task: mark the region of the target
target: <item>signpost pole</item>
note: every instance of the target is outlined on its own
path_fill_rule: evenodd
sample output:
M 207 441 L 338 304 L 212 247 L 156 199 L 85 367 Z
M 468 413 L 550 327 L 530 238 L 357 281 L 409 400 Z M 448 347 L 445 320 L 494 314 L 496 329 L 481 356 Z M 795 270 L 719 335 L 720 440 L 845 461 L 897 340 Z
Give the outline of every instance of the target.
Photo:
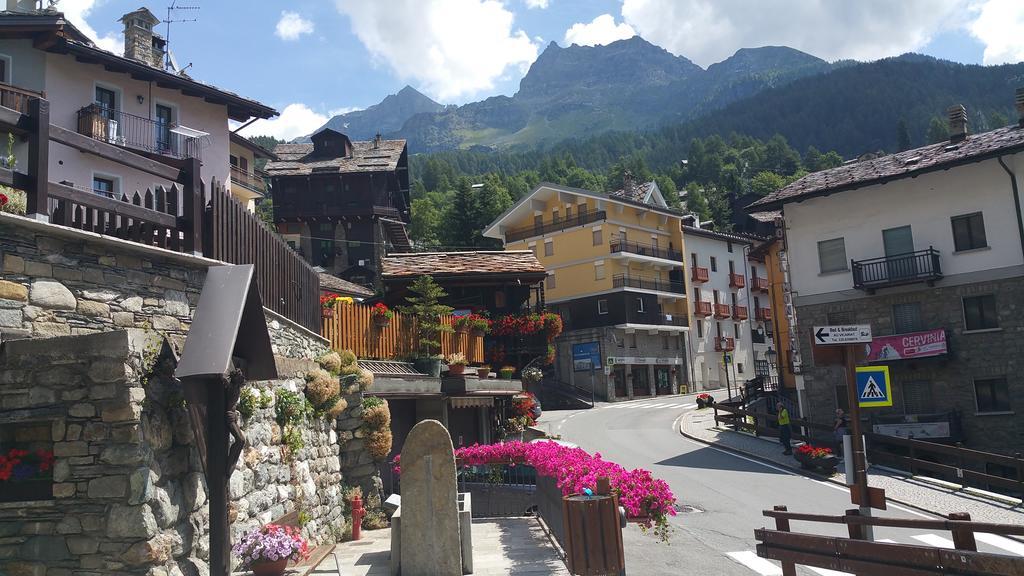
M 731 390 L 731 386 L 729 365 L 729 361 L 730 357 L 728 352 L 723 352 L 723 364 L 725 369 L 725 373 L 727 386 L 727 401 L 731 401 L 732 397 Z
M 858 346 L 854 344 L 843 346 L 843 355 L 846 369 L 847 391 L 850 418 L 852 454 L 847 455 L 852 458 L 854 473 L 854 488 L 860 502 L 860 515 L 865 516 L 871 516 L 871 510 L 863 440 L 861 425 L 859 399 L 857 391 L 856 360 L 856 353 Z M 863 524 L 865 540 L 873 540 L 873 526 Z
M 596 404 L 595 381 L 595 368 L 593 360 L 591 358 L 590 363 L 590 385 L 592 398 L 591 401 L 591 408 L 594 408 Z

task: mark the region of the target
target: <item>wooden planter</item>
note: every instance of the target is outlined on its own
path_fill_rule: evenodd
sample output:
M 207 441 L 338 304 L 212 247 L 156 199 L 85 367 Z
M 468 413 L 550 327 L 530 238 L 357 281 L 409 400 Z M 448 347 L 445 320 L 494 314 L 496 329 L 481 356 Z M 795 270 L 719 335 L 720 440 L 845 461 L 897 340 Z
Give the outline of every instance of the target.
M 460 375 L 464 374 L 465 365 L 453 365 L 448 365 L 448 371 L 449 375 L 455 376 L 456 375 Z
M 816 458 L 805 455 L 799 452 L 794 452 L 793 457 L 800 463 L 802 468 L 826 473 L 834 473 L 839 459 L 835 455 L 831 455 L 821 458 Z

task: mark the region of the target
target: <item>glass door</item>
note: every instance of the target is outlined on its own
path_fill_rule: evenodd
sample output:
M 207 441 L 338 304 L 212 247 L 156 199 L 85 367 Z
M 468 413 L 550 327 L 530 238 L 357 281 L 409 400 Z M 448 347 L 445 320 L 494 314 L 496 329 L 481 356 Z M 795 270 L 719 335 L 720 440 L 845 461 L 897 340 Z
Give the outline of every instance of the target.
M 168 106 L 157 104 L 155 107 L 155 119 L 156 123 L 155 130 L 156 147 L 159 152 L 168 152 L 172 150 L 172 135 L 171 131 L 173 120 L 173 109 Z
M 917 267 L 913 257 L 914 245 L 911 226 L 900 227 L 883 230 L 883 239 L 886 261 L 886 271 L 887 277 L 890 281 L 916 277 L 917 273 Z

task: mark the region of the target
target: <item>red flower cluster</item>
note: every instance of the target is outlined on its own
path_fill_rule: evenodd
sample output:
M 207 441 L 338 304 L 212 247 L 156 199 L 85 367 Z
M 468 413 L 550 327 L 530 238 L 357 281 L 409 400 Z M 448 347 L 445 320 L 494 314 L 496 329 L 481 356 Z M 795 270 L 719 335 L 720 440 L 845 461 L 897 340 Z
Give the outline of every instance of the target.
M 335 299 L 339 297 L 339 295 L 335 293 L 327 293 L 320 296 L 320 302 L 321 306 L 326 308 L 332 306 Z
M 9 198 L 6 194 L 0 193 L 0 206 L 4 206 L 8 204 L 9 202 Z
M 389 320 L 393 318 L 394 312 L 388 308 L 384 303 L 378 302 L 372 306 L 371 310 L 371 314 L 376 318 L 385 318 Z
M 512 408 L 514 416 L 520 418 L 525 418 L 528 426 L 532 426 L 536 424 L 536 419 L 532 416 L 532 411 L 536 404 L 536 398 L 531 392 L 526 392 L 515 397 L 512 403 Z
M 490 332 L 492 327 L 492 321 L 484 315 L 472 313 L 467 315 L 456 317 L 453 322 L 455 329 L 478 330 L 484 333 Z
M 0 481 L 7 481 L 11 479 L 20 480 L 38 477 L 45 477 L 52 468 L 54 460 L 53 452 L 40 449 L 34 452 L 27 450 L 12 448 L 4 455 L 0 455 Z
M 808 444 L 804 444 L 796 448 L 798 453 L 809 456 L 812 458 L 824 458 L 832 454 L 832 449 L 825 447 L 818 447 Z
M 509 315 L 501 317 L 494 321 L 491 332 L 499 336 L 525 336 L 544 335 L 548 346 L 545 360 L 545 364 L 552 364 L 555 359 L 555 353 L 554 340 L 563 332 L 563 321 L 559 314 L 548 312 L 540 314 Z

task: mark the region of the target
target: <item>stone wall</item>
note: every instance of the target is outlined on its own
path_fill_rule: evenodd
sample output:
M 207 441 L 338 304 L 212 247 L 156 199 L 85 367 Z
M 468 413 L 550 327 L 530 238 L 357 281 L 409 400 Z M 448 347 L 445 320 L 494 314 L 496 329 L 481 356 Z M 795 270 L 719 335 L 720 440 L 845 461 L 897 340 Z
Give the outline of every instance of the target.
M 1011 454 L 1024 444 L 1024 358 L 1024 318 L 1021 314 L 1024 300 L 1024 278 L 1012 279 L 957 286 L 928 288 L 906 292 L 881 292 L 871 296 L 843 302 L 798 306 L 797 313 L 802 326 L 799 336 L 804 367 L 804 409 L 814 422 L 830 423 L 837 403 L 837 386 L 845 385 L 845 371 L 841 365 L 824 363 L 815 359 L 810 342 L 811 327 L 834 323 L 871 325 L 876 336 L 894 334 L 892 314 L 894 304 L 920 303 L 922 329 L 945 328 L 949 355 L 939 357 L 888 362 L 894 390 L 894 407 L 865 410 L 866 414 L 904 413 L 903 382 L 928 382 L 933 412 L 957 411 L 962 423 L 966 447 Z M 999 317 L 999 330 L 964 333 L 962 297 L 994 293 Z M 973 379 L 1007 377 L 1012 413 L 977 415 Z

